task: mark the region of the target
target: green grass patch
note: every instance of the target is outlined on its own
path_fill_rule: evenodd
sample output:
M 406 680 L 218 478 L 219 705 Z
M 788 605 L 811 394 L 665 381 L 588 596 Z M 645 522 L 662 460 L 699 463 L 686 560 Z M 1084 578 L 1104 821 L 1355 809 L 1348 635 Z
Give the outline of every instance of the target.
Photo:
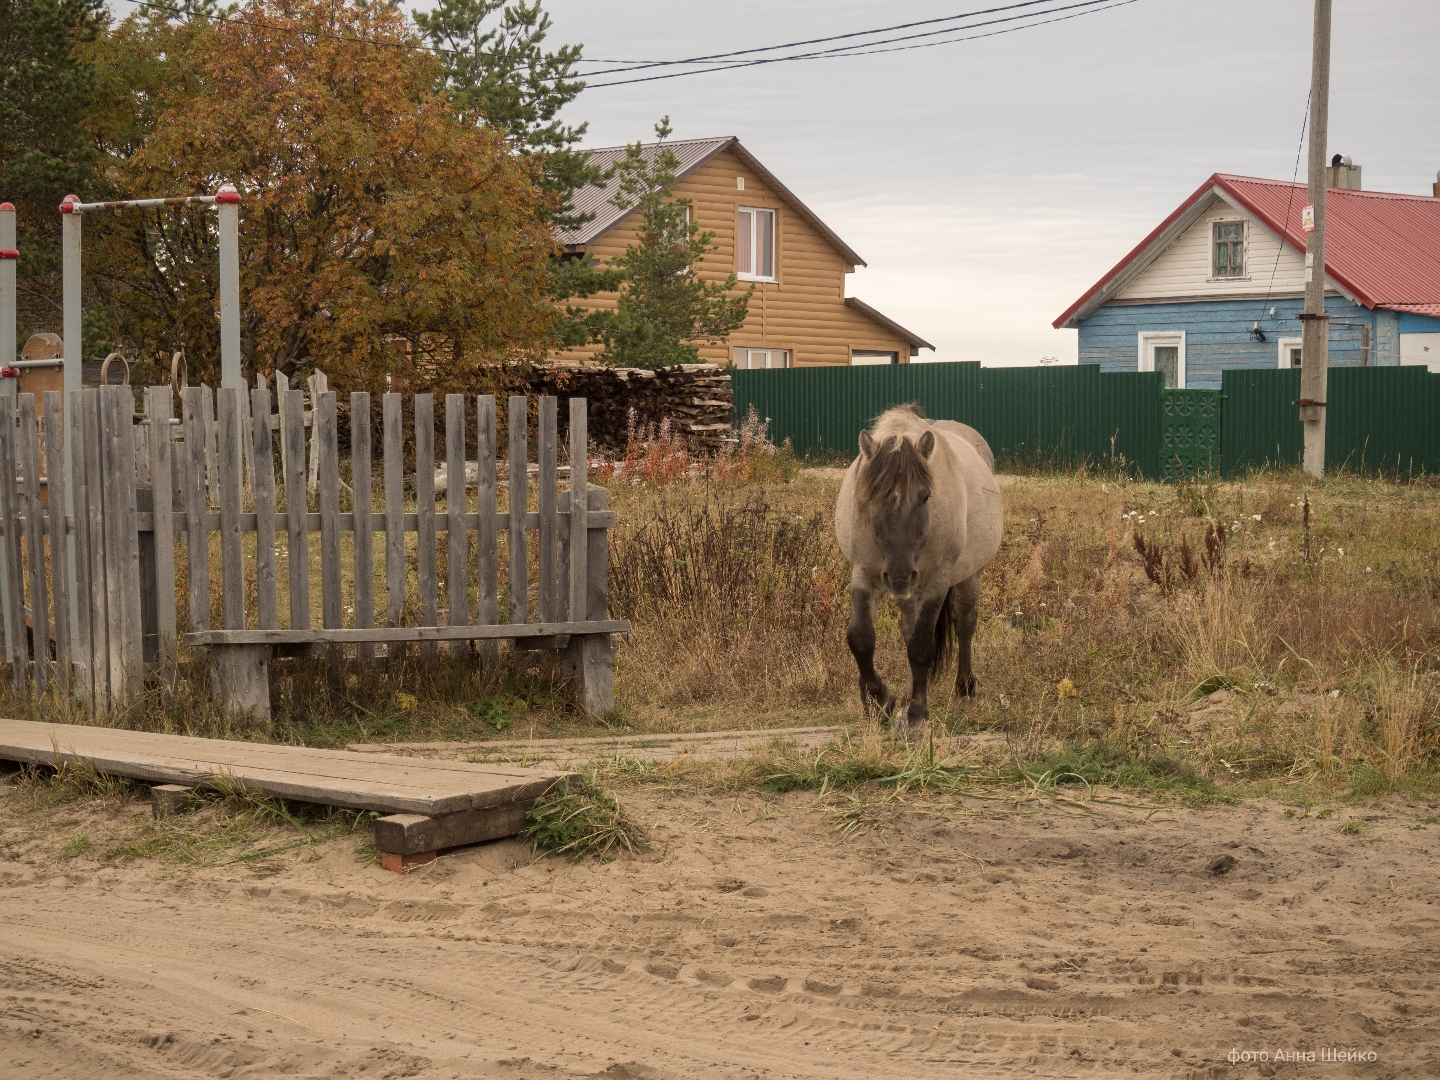
M 622 851 L 637 853 L 648 847 L 637 824 L 629 818 L 618 800 L 599 785 L 595 778 L 589 776 L 577 784 L 561 783 L 539 799 L 528 815 L 521 837 L 530 842 L 534 851 L 552 855 L 562 855 L 577 862 L 587 857 L 607 859 Z

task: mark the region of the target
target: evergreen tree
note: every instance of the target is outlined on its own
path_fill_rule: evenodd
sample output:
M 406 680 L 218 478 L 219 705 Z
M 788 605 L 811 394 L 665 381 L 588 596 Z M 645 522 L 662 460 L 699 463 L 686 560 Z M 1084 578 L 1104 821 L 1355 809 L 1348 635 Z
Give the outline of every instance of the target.
M 737 288 L 737 275 L 733 272 L 721 282 L 707 282 L 695 272 L 706 255 L 716 250 L 713 231 L 703 231 L 690 217 L 691 199 L 671 197 L 679 161 L 664 142 L 671 133 L 668 115 L 655 128 L 659 144 L 648 151 L 638 142 L 627 147 L 625 158 L 615 166 L 620 182 L 611 203 L 622 209 L 637 211 L 642 218 L 639 240 L 611 262 L 623 277 L 616 311 L 591 312 L 583 318 L 594 338 L 606 345 L 598 360 L 618 366 L 651 368 L 699 361 L 697 343 L 721 343 L 744 324 L 754 286 L 738 297 L 730 295 Z
M 95 86 L 94 67 L 79 53 L 83 44 L 93 39 L 105 20 L 103 0 L 0 0 L 0 201 L 10 201 L 17 206 L 17 229 L 21 257 L 17 274 L 22 333 L 41 328 L 60 329 L 60 216 L 56 210 L 62 198 L 71 192 L 94 198 L 93 179 L 97 156 L 87 138 L 84 123 Z
M 552 23 L 538 1 L 514 0 L 441 0 L 432 12 L 415 12 L 415 22 L 427 36 L 445 70 L 446 87 L 452 99 L 464 110 L 477 112 L 490 125 L 502 131 L 516 152 L 536 155 L 542 174 L 540 185 L 555 203 L 547 214 L 558 229 L 575 228 L 592 216 L 574 213 L 572 196 L 584 186 L 602 181 L 604 173 L 588 162 L 588 154 L 575 148 L 586 132 L 588 124 L 568 125 L 558 118 L 559 110 L 576 98 L 586 84 L 573 73 L 582 53 L 582 45 L 563 45 L 553 52 L 542 48 Z M 487 19 L 499 12 L 499 21 L 487 27 Z

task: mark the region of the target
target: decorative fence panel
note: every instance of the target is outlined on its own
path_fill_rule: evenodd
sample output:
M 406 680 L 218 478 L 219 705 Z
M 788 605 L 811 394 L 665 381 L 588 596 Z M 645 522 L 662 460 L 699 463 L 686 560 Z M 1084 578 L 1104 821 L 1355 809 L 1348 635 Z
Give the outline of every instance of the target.
M 35 415 L 34 395 L 0 396 L 0 596 L 5 652 L 16 688 L 43 691 L 55 680 L 86 698 L 97 712 L 131 703 L 150 680 L 173 680 L 179 645 L 208 648 L 217 689 L 229 706 L 269 714 L 267 660 L 302 651 L 365 661 L 417 642 L 424 655 L 465 651 L 474 640 L 488 656 L 500 638 L 563 650 L 586 709 L 602 713 L 612 706 L 610 635 L 630 625 L 608 617 L 608 513 L 604 489 L 587 485 L 586 401 L 571 398 L 568 464 L 560 465 L 555 398 L 538 399 L 537 462 L 529 465 L 530 402 L 522 396 L 509 399 L 510 457 L 497 461 L 495 398 L 446 396 L 443 426 L 444 473 L 437 473 L 434 398 L 424 393 L 413 398 L 413 469 L 406 466 L 401 395 L 387 393 L 382 401 L 381 510 L 375 507 L 371 454 L 372 408 L 369 394 L 350 395 L 351 459 L 340 459 L 336 394 L 316 392 L 308 414 L 302 390 L 283 392 L 273 418 L 271 391 L 189 387 L 181 395 L 181 422 L 172 423 L 172 388 L 149 388 L 145 415 L 136 415 L 131 388 L 115 386 L 72 392 L 62 413 L 60 394 L 45 394 L 43 419 Z M 480 453 L 467 469 L 465 455 L 471 433 Z M 383 572 L 383 611 L 377 610 L 376 571 Z
M 1216 390 L 1160 389 L 1159 406 L 1161 417 L 1161 447 L 1157 467 L 1159 477 L 1172 480 L 1218 471 L 1221 459 L 1222 393 Z

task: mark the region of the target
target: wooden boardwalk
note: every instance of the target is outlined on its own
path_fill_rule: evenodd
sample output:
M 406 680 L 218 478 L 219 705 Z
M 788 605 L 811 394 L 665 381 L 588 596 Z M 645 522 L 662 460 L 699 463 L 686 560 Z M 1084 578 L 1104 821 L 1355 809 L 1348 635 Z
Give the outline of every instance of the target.
M 386 812 L 437 815 L 484 808 L 536 797 L 558 781 L 574 774 L 499 764 L 484 764 L 158 734 L 106 728 L 0 719 L 0 760 L 55 764 L 58 760 L 89 763 L 102 772 L 155 783 L 191 786 L 219 776 L 277 797 L 340 807 Z

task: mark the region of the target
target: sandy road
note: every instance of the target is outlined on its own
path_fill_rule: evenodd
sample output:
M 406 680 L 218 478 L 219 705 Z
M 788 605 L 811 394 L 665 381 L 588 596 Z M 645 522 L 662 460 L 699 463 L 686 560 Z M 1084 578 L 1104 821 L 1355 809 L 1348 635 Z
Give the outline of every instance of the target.
M 1440 825 L 1420 823 L 1436 810 L 1395 801 L 1350 836 L 1340 830 L 1348 811 L 1326 820 L 1293 820 L 1272 804 L 1155 815 L 1048 813 L 971 818 L 903 816 L 887 832 L 840 839 L 801 796 L 738 800 L 632 793 L 628 800 L 657 840 L 654 854 L 601 865 L 538 861 L 512 841 L 466 850 L 404 879 L 357 863 L 348 842 L 286 855 L 284 870 L 264 879 L 233 869 L 176 872 L 157 862 L 56 861 L 54 836 L 0 800 L 0 1077 L 469 1077 L 804 1078 L 990 1076 L 1440 1075 L 1435 1007 L 1440 999 Z M 1317 1052 L 1332 1046 L 1376 1053 L 1375 1063 L 1229 1066 L 1230 1050 Z M 132 826 L 122 813 L 68 810 L 97 837 Z M 1237 861 L 1221 876 L 1205 868 L 1223 854 Z

